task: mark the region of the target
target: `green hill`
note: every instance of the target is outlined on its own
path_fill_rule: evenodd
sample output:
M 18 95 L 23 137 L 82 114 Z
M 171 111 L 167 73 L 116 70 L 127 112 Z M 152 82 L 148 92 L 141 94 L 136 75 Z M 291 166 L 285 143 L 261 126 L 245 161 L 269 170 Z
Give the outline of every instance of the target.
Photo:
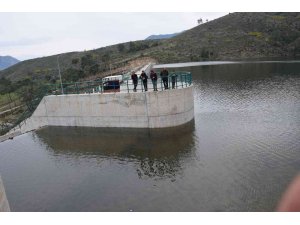
M 300 55 L 300 13 L 233 13 L 220 18 L 193 28 L 171 39 L 165 41 L 159 61 L 166 62 L 191 61 L 214 60 L 225 60 L 270 57 L 294 57 Z
M 28 79 L 51 80 L 52 78 L 57 79 L 58 73 L 57 59 L 59 58 L 59 62 L 63 76 L 67 81 L 81 79 L 110 70 L 112 68 L 116 68 L 121 67 L 127 64 L 131 61 L 145 56 L 146 54 L 156 50 L 158 45 L 160 45 L 159 41 L 155 40 L 147 40 L 143 41 L 139 41 L 123 43 L 115 45 L 104 47 L 94 50 L 79 52 L 72 52 L 27 60 L 21 62 L 0 72 L 0 78 L 3 77 L 14 81 Z M 75 74 L 74 77 L 70 77 L 70 73 Z
M 100 76 L 103 72 L 108 71 L 111 67 L 116 68 L 121 67 L 127 64 L 132 60 L 146 56 L 154 59 L 160 63 L 184 62 L 191 61 L 216 60 L 236 60 L 253 58 L 272 57 L 294 57 L 300 55 L 300 13 L 263 13 L 232 13 L 212 21 L 197 26 L 180 34 L 173 38 L 161 40 L 146 40 L 133 42 L 123 43 L 94 50 L 81 52 L 72 52 L 59 55 L 59 61 L 62 69 L 63 77 L 66 81 L 82 79 L 87 79 L 91 76 Z M 38 79 L 49 81 L 57 79 L 57 55 L 29 60 L 23 61 L 0 72 L 0 77 L 5 77 L 12 80 L 33 79 Z

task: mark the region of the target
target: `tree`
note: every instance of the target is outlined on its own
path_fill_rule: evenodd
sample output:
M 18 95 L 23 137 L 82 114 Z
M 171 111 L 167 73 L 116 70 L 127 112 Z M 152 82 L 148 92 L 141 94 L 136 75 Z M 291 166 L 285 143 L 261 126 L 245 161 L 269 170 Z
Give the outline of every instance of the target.
M 76 65 L 79 61 L 79 59 L 78 58 L 74 58 L 73 60 L 72 58 L 72 64 Z
M 0 80 L 0 94 L 5 94 L 11 92 L 13 88 L 11 81 L 7 79 L 4 77 L 3 76 Z
M 201 58 L 204 59 L 209 59 L 209 55 L 210 55 L 208 50 L 204 48 L 201 50 Z
M 125 48 L 125 45 L 123 44 L 118 44 L 118 48 L 119 52 L 123 52 Z
M 136 46 L 134 42 L 129 42 L 129 50 L 127 51 L 131 52 L 136 51 Z
M 199 26 L 200 25 L 204 22 L 203 21 L 202 18 L 201 18 L 197 20 Z
M 45 79 L 48 81 L 50 81 L 52 77 L 51 75 L 47 74 L 46 76 L 45 74 Z
M 131 52 L 138 51 L 146 49 L 150 47 L 148 43 L 142 42 L 130 42 L 129 45 L 129 50 L 127 51 Z
M 106 63 L 110 61 L 110 54 L 109 53 L 105 53 L 102 57 L 101 60 Z
M 64 70 L 62 74 L 62 79 L 63 77 L 64 82 L 74 82 L 78 80 L 79 79 L 84 77 L 84 74 L 82 70 L 78 70 L 73 68 L 69 68 L 65 70 Z
M 98 64 L 94 64 L 94 65 L 90 67 L 89 72 L 89 73 L 94 75 L 99 72 L 99 65 Z
M 81 68 L 83 69 L 88 66 L 90 66 L 94 64 L 95 64 L 94 59 L 93 61 L 92 55 L 88 54 L 82 57 L 81 58 Z

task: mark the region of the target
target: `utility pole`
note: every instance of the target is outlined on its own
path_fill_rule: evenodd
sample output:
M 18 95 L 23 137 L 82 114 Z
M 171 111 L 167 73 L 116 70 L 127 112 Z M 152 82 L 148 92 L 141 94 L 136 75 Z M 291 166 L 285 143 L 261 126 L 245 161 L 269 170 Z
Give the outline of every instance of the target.
M 64 94 L 63 88 L 61 75 L 59 61 L 59 56 L 57 56 L 57 62 L 59 75 L 60 79 L 61 87 L 62 94 Z

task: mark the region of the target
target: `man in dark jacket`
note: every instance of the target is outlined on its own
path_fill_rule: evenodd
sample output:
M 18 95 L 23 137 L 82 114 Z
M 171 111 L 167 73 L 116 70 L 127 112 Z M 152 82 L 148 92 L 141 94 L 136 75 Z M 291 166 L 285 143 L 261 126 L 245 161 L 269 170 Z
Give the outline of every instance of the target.
M 142 72 L 140 76 L 141 80 L 142 79 L 145 91 L 147 91 L 147 81 L 148 77 L 145 72 L 146 71 L 142 71 Z
M 138 83 L 138 77 L 133 71 L 131 77 L 131 78 L 133 82 L 134 86 L 134 87 L 133 91 L 136 92 L 136 88 Z
M 151 69 L 150 76 L 150 77 L 152 81 L 154 91 L 157 91 L 157 74 L 152 70 Z
M 168 74 L 169 76 L 168 69 L 167 71 L 165 67 L 161 72 L 160 75 L 162 79 L 164 86 L 165 89 L 168 89 Z
M 177 89 L 177 76 L 175 72 L 173 72 L 171 76 L 172 84 L 172 89 L 175 89 L 175 86 Z

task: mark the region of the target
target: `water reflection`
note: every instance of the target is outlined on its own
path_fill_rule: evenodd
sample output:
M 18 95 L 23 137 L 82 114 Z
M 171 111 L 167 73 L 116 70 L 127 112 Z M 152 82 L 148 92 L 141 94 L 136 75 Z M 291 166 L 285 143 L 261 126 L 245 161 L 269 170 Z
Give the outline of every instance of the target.
M 72 159 L 76 160 L 81 157 L 86 158 L 113 160 L 121 164 L 130 162 L 134 162 L 138 176 L 142 179 L 151 178 L 175 178 L 182 168 L 181 161 L 187 161 L 186 158 L 191 157 L 195 148 L 194 137 L 194 120 L 186 124 L 175 128 L 153 129 L 98 128 L 72 127 L 49 127 L 41 129 L 36 132 L 36 137 L 48 148 L 46 148 L 55 158 Z
M 253 63 L 216 65 L 205 65 L 200 67 L 172 68 L 168 70 L 173 71 L 182 71 L 182 70 L 191 72 L 194 80 L 201 80 L 201 82 L 215 82 L 223 80 L 232 81 L 241 81 L 246 82 L 250 80 L 259 80 L 269 78 L 276 76 L 288 75 L 294 77 L 299 77 L 300 63 Z
M 263 110 L 281 111 L 283 106 L 287 107 L 292 109 L 296 107 L 295 102 L 299 102 L 300 96 L 300 88 L 299 79 L 300 63 L 268 63 L 264 64 L 260 63 L 247 63 L 245 64 L 234 64 L 210 66 L 192 67 L 186 69 L 192 72 L 193 76 L 194 92 L 194 97 L 197 102 L 201 102 L 201 104 L 195 104 L 195 111 L 202 112 L 217 112 L 242 111 L 263 112 Z M 179 70 L 182 68 L 174 68 L 174 70 Z

